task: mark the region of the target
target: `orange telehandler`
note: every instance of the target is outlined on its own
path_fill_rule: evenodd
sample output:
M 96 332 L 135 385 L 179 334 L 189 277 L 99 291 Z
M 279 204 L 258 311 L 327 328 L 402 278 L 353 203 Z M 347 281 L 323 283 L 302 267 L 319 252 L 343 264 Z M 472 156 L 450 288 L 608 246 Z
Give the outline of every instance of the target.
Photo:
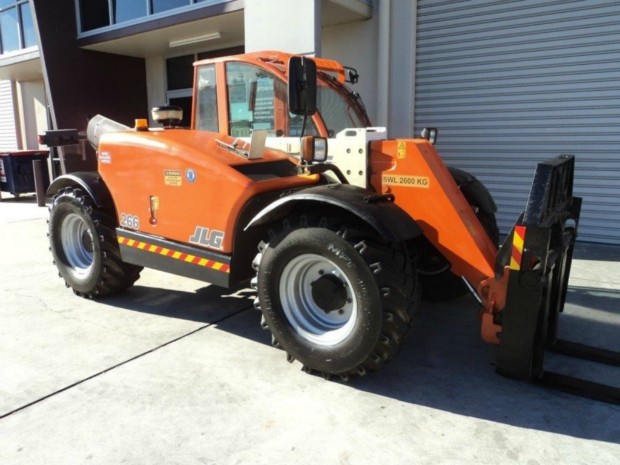
M 495 221 L 495 205 L 488 191 L 476 178 L 462 170 L 447 168 L 434 148 L 435 129 L 424 130 L 423 138 L 388 140 L 384 128 L 372 127 L 360 97 L 344 84 L 358 80 L 356 71 L 331 60 L 294 56 L 278 52 L 262 52 L 196 62 L 191 128 L 180 127 L 180 110 L 170 105 L 153 109 L 153 118 L 164 127 L 153 128 L 140 119 L 132 129 L 98 115 L 89 122 L 87 137 L 98 153 L 98 171 L 67 174 L 55 179 L 47 193 L 53 196 L 49 225 L 50 248 L 61 276 L 77 295 L 95 299 L 131 288 L 144 266 L 203 280 L 229 289 L 249 283 L 257 290 L 256 306 L 262 313 L 262 326 L 271 331 L 273 344 L 286 352 L 289 361 L 298 360 L 306 370 L 344 379 L 378 370 L 398 352 L 424 297 L 436 300 L 471 292 L 481 305 L 483 339 L 498 345 L 497 371 L 510 377 L 548 381 L 582 390 L 582 381 L 552 376 L 543 370 L 543 350 L 554 348 L 576 353 L 575 346 L 556 339 L 557 319 L 563 309 L 582 200 L 572 195 L 574 157 L 562 156 L 538 165 L 527 207 L 498 253 L 499 234 Z M 49 131 L 42 140 L 50 146 L 71 143 L 77 132 Z M 600 398 L 618 400 L 618 390 L 590 383 L 587 387 Z

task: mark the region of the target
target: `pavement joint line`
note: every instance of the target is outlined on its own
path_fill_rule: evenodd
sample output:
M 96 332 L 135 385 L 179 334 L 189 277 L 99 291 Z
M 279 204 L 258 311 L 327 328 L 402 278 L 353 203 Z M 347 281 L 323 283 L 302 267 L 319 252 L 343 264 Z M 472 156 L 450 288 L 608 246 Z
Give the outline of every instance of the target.
M 196 329 L 175 338 L 137 355 L 110 367 L 62 388 L 8 412 L 0 415 L 1 420 L 55 396 L 109 372 L 161 349 L 176 342 L 199 332 L 205 329 L 238 315 L 247 310 L 254 308 L 253 303 L 233 313 L 213 322 L 204 325 Z
M 0 222 L 0 224 L 5 225 L 21 223 L 31 222 L 44 220 L 46 218 L 24 218 L 26 219 L 21 219 L 8 221 L 4 222 Z

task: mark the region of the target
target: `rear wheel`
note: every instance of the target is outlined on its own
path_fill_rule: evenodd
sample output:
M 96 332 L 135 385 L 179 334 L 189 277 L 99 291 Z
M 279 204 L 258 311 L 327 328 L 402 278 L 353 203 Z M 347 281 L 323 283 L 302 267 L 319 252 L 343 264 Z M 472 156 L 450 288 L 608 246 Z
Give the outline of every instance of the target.
M 120 292 L 132 286 L 137 279 L 142 268 L 122 262 L 115 231 L 115 221 L 113 216 L 105 210 L 97 208 L 93 201 L 78 188 L 67 188 L 60 191 L 54 198 L 50 213 L 49 226 L 50 249 L 54 258 L 54 262 L 67 285 L 78 295 L 91 298 L 96 296 L 100 297 Z
M 263 314 L 263 326 L 271 331 L 273 344 L 286 350 L 289 361 L 299 360 L 306 370 L 315 370 L 326 376 L 339 375 L 343 378 L 380 369 L 402 347 L 406 333 L 419 306 L 416 277 L 413 272 L 414 264 L 399 244 L 388 243 L 364 225 L 344 225 L 324 219 L 312 227 L 304 226 L 309 222 L 301 216 L 298 227 L 290 227 L 288 221 L 272 235 L 270 242 L 262 245 L 254 263 L 257 273 L 254 283 L 258 293 L 257 304 Z

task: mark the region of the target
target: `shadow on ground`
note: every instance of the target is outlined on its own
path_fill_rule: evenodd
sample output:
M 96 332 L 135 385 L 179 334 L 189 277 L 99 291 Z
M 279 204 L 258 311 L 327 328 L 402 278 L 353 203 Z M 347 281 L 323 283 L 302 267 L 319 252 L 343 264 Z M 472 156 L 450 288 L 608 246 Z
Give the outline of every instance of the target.
M 230 292 L 230 290 L 212 285 L 206 285 L 191 292 L 180 290 L 161 288 L 157 288 L 136 284 L 124 293 L 103 299 L 101 302 L 112 306 L 159 316 L 167 316 L 205 324 L 214 323 L 232 312 L 251 306 L 253 302 L 253 296 L 250 296 L 251 291 L 244 291 Z
M 473 307 L 464 299 L 447 304 L 426 306 L 426 311 L 412 332 L 409 343 L 397 359 L 380 376 L 364 378 L 353 384 L 355 388 L 404 401 L 463 415 L 521 427 L 587 439 L 620 443 L 620 406 L 589 400 L 552 390 L 530 383 L 511 380 L 496 374 L 494 364 L 496 348 L 485 344 L 478 337 L 479 323 L 472 315 Z M 571 289 L 565 315 L 561 315 L 560 336 L 571 339 L 576 334 L 582 343 L 602 346 L 614 350 L 619 350 L 620 292 L 597 299 L 589 299 L 589 289 Z M 566 357 L 553 359 L 553 355 L 546 355 L 551 359 L 553 369 L 573 375 L 581 376 L 620 387 L 620 368 L 579 361 Z M 588 299 L 588 308 L 586 313 L 571 301 Z M 614 314 L 609 315 L 615 301 Z
M 496 374 L 494 369 L 495 347 L 483 343 L 478 336 L 479 326 L 475 306 L 467 296 L 449 303 L 426 305 L 404 349 L 395 360 L 380 372 L 349 381 L 349 387 L 409 403 L 490 421 L 581 438 L 620 443 L 620 406 L 605 404 L 546 389 L 533 384 L 506 379 Z M 229 295 L 226 290 L 212 286 L 201 288 L 194 293 L 136 286 L 126 294 L 110 299 L 106 303 L 131 310 L 216 325 L 217 329 L 263 344 L 269 344 L 270 336 L 259 327 L 260 314 L 252 309 L 253 294 L 246 289 Z M 579 333 L 583 342 L 603 345 L 618 344 L 618 325 L 620 321 L 620 292 L 588 288 L 571 288 L 562 328 Z M 620 369 L 605 367 L 616 372 L 607 376 L 620 385 Z M 584 302 L 588 303 L 587 318 L 579 305 Z M 211 310 L 225 307 L 225 313 Z M 610 316 L 617 320 L 610 328 Z M 297 362 L 290 368 L 300 367 Z M 604 318 L 596 317 L 602 313 Z
M 604 244 L 584 242 L 577 242 L 575 245 L 574 258 L 580 260 L 593 261 L 620 262 L 620 248 L 616 245 L 611 245 L 608 247 Z

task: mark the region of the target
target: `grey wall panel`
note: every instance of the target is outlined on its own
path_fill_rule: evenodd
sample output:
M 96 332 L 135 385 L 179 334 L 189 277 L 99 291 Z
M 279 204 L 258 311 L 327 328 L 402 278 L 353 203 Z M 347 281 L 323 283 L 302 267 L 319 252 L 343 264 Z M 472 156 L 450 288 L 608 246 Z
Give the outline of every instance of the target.
M 507 233 L 526 201 L 536 163 L 562 153 L 576 154 L 577 160 L 575 194 L 584 197 L 580 235 L 580 240 L 620 244 L 620 46 L 620 1 L 484 0 L 454 1 L 418 0 L 416 50 L 415 129 L 417 134 L 424 126 L 440 128 L 438 149 L 449 164 L 471 171 L 490 188 L 499 206 L 498 219 L 502 233 Z

